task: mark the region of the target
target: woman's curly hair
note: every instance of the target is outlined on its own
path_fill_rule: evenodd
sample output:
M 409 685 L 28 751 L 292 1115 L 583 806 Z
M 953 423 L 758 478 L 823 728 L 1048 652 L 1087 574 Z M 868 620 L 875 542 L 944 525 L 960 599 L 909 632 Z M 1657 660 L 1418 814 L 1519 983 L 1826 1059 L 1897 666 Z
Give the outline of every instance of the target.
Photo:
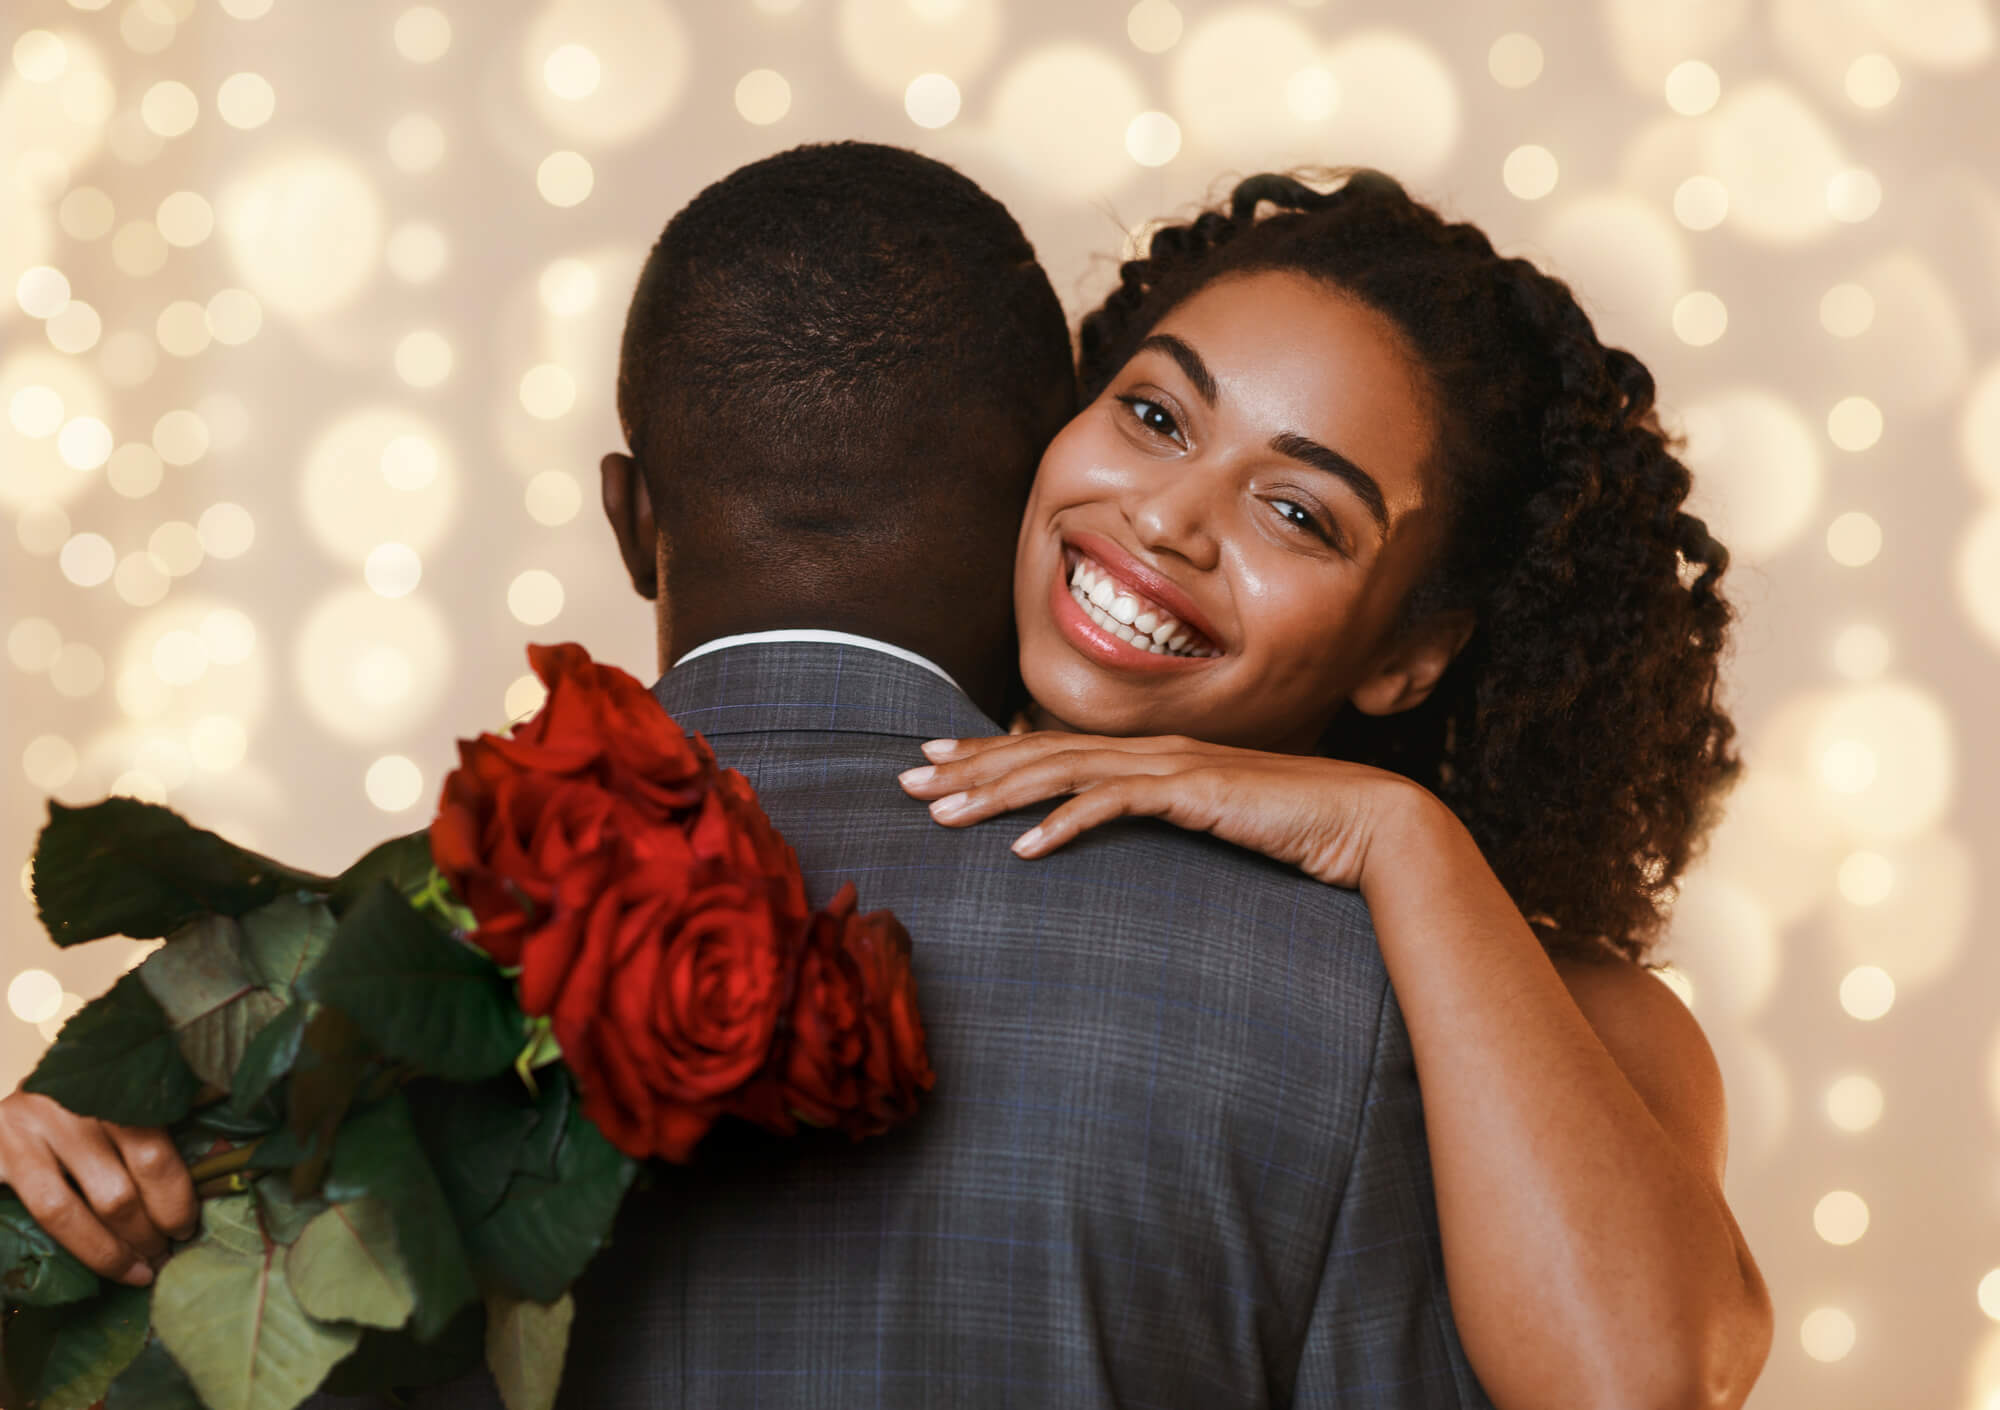
M 1717 589 L 1729 555 L 1682 506 L 1692 481 L 1657 420 L 1653 377 L 1631 352 L 1604 346 L 1568 287 L 1520 258 L 1502 258 L 1474 225 L 1448 222 L 1381 172 L 1343 169 L 1331 191 L 1271 173 L 1242 180 L 1224 206 L 1154 231 L 1144 256 L 1123 263 L 1121 285 L 1081 323 L 1079 372 L 1087 398 L 1097 396 L 1163 316 L 1191 294 L 1225 276 L 1287 270 L 1323 281 L 1390 319 L 1403 333 L 1427 382 L 1438 435 L 1431 468 L 1446 493 L 1446 543 L 1403 612 L 1406 625 L 1442 611 L 1471 611 L 1475 632 L 1424 705 L 1384 718 L 1345 709 L 1324 740 L 1327 753 L 1400 772 L 1432 790 L 1463 820 L 1512 898 L 1553 952 L 1616 952 L 1643 962 L 1681 874 L 1739 768 L 1732 722 L 1716 699 L 1720 661 L 1733 611 Z

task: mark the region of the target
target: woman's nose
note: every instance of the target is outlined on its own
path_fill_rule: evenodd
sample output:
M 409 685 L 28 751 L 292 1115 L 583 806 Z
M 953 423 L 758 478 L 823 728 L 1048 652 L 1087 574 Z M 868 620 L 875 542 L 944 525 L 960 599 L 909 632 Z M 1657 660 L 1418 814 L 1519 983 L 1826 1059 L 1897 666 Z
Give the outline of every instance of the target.
M 1202 571 L 1215 567 L 1219 557 L 1219 547 L 1214 530 L 1216 518 L 1211 489 L 1199 473 L 1182 471 L 1129 504 L 1128 517 L 1142 546 L 1157 552 L 1175 554 Z

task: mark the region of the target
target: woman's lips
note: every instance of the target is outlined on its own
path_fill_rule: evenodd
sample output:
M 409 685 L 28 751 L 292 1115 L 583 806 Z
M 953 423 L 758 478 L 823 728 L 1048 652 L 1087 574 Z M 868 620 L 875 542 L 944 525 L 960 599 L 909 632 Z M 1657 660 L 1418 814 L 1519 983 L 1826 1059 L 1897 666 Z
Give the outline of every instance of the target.
M 1162 573 L 1142 562 L 1113 540 L 1095 533 L 1082 532 L 1064 535 L 1061 543 L 1066 555 L 1071 552 L 1082 555 L 1109 572 L 1119 584 L 1168 612 L 1212 645 L 1220 648 L 1222 636 L 1186 591 Z

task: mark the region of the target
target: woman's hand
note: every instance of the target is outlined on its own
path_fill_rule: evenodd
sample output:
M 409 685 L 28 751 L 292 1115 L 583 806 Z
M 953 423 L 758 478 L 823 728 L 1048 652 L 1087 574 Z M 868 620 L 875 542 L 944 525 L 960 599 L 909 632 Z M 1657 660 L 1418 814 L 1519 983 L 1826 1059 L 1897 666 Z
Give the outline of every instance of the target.
M 922 747 L 932 764 L 907 771 L 898 780 L 910 795 L 931 801 L 932 816 L 945 826 L 964 826 L 1055 797 L 1074 795 L 1014 843 L 1022 857 L 1041 857 L 1091 828 L 1120 817 L 1150 817 L 1213 835 L 1300 868 L 1320 882 L 1350 888 L 1361 886 L 1370 857 L 1389 828 L 1434 799 L 1418 785 L 1386 771 L 1336 760 L 1245 750 L 1179 737 L 1117 738 L 1044 732 L 1004 737 L 931 741 Z

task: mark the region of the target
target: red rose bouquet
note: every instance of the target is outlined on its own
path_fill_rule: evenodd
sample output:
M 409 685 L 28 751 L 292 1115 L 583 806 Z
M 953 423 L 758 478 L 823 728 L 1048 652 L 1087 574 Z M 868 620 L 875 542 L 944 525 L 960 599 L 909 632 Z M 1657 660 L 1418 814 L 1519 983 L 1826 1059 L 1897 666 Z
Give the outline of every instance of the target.
M 0 1403 L 57 1410 L 289 1410 L 320 1387 L 351 1394 L 447 1379 L 486 1359 L 510 1410 L 553 1404 L 572 1312 L 568 1288 L 602 1244 L 642 1160 L 687 1161 L 715 1122 L 730 1116 L 788 1135 L 802 1122 L 867 1137 L 909 1118 L 932 1080 L 902 927 L 886 912 L 859 915 L 852 886 L 815 912 L 795 858 L 740 773 L 719 767 L 704 740 L 684 733 L 637 681 L 568 645 L 528 651 L 549 695 L 540 713 L 508 734 L 464 742 L 429 831 L 383 843 L 338 877 L 314 877 L 245 851 L 159 807 L 119 797 L 79 810 L 53 804 L 33 862 L 38 911 L 59 946 L 118 933 L 168 942 L 68 1022 L 26 1085 L 87 1116 L 172 1130 L 204 1197 L 201 1232 L 175 1250 L 148 1289 L 102 1282 L 55 1244 L 11 1194 L 0 1189 Z

